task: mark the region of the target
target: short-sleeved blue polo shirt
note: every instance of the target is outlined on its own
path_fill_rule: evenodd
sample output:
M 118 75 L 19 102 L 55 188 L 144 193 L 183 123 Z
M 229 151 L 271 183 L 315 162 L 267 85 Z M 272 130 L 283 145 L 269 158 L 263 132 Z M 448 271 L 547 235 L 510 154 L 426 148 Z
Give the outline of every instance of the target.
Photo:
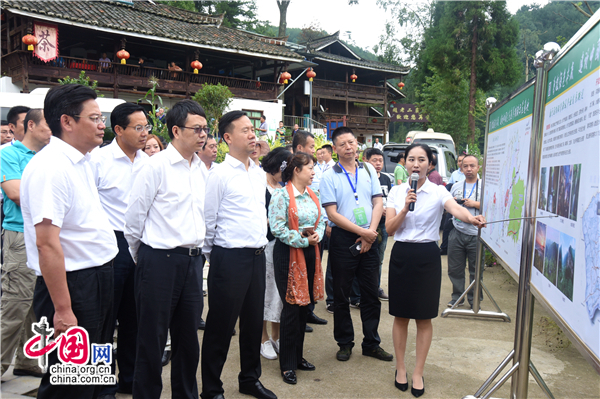
M 367 218 L 367 224 L 360 226 L 364 228 L 369 228 L 371 221 L 373 208 L 372 199 L 375 197 L 382 197 L 382 192 L 377 173 L 372 165 L 365 163 L 359 163 L 358 174 L 358 183 L 357 192 L 360 205 L 356 205 L 354 192 L 348 180 L 347 175 L 337 162 L 333 167 L 324 172 L 321 180 L 319 189 L 321 198 L 322 206 L 337 205 L 337 212 L 356 225 L 354 210 L 355 208 L 364 207 Z M 353 185 L 355 182 L 355 176 L 349 173 Z M 329 222 L 330 226 L 336 226 L 330 220 Z M 365 169 L 368 168 L 369 172 Z
M 13 145 L 3 149 L 0 155 L 0 174 L 1 182 L 5 182 L 11 180 L 20 180 L 26 166 L 35 154 L 35 151 L 30 150 L 19 141 L 15 141 Z M 3 209 L 5 216 L 2 227 L 7 230 L 19 232 L 24 232 L 23 223 L 23 219 L 20 207 L 7 197 L 3 188 L 2 192 L 4 196 Z

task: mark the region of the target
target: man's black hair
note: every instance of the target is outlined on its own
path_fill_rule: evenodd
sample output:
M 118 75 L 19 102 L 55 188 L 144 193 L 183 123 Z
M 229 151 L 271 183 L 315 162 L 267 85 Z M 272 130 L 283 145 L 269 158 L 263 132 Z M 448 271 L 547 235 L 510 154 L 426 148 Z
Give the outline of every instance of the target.
M 262 119 L 266 120 L 266 116 L 265 115 L 261 115 L 260 118 L 261 119 Z
M 27 113 L 30 109 L 29 107 L 25 106 L 16 106 L 11 108 L 8 112 L 7 117 L 7 123 L 5 124 L 11 124 L 16 125 L 17 122 L 19 118 L 19 115 L 23 113 Z
M 418 148 L 422 148 L 426 153 L 429 163 L 433 164 L 434 166 L 437 164 L 437 160 L 434 161 L 434 156 L 433 152 L 430 147 L 426 144 L 416 143 L 417 144 L 412 144 L 405 149 L 405 159 L 408 159 L 408 156 L 411 150 L 418 147 Z M 435 164 L 432 163 L 435 162 Z
M 171 108 L 167 114 L 166 119 L 169 137 L 172 139 L 175 138 L 172 131 L 174 126 L 183 127 L 185 126 L 189 114 L 198 115 L 207 119 L 204 111 L 200 104 L 195 101 L 189 99 L 185 99 L 178 102 Z
M 369 160 L 372 156 L 377 155 L 381 156 L 385 159 L 384 154 L 380 149 L 374 148 L 369 148 L 365 150 L 363 154 L 363 159 Z
M 355 136 L 353 132 L 349 127 L 345 126 L 343 126 L 336 128 L 333 132 L 331 138 L 332 136 L 332 141 L 334 144 L 335 145 L 337 137 L 343 134 L 351 133 L 354 137 Z
M 463 157 L 463 163 L 464 161 L 467 157 L 472 157 L 476 159 L 479 166 L 479 158 L 476 156 L 472 154 L 461 154 Z
M 233 122 L 242 117 L 247 116 L 246 112 L 235 110 L 227 113 L 220 118 L 218 127 L 219 131 L 219 136 L 222 137 L 224 136 L 224 133 L 231 133 L 230 129 Z
M 49 90 L 44 101 L 44 114 L 46 121 L 54 136 L 59 137 L 62 135 L 61 116 L 66 115 L 73 117 L 76 121 L 80 119 L 74 115 L 80 115 L 83 109 L 83 102 L 90 100 L 95 100 L 98 94 L 90 87 L 77 84 L 67 84 L 53 87 Z
M 28 123 L 30 120 L 33 121 L 35 125 L 38 125 L 43 118 L 44 118 L 43 111 L 42 109 L 30 109 L 27 113 L 25 118 L 24 121 L 24 133 L 27 133 L 28 127 Z
M 437 163 L 437 158 L 436 153 L 435 155 L 432 151 L 432 154 L 431 163 L 433 167 L 436 167 L 438 162 Z
M 140 112 L 140 111 L 146 115 L 144 108 L 138 104 L 130 103 L 126 102 L 118 105 L 113 110 L 110 117 L 111 125 L 114 132 L 116 126 L 121 126 L 124 130 L 129 125 L 130 121 L 130 115 L 136 112 Z
M 310 137 L 314 139 L 314 135 L 309 132 L 302 130 L 298 130 L 293 137 L 292 144 L 293 152 L 295 153 L 298 151 L 297 148 L 299 146 L 305 147 L 308 137 Z
M 330 144 L 326 144 L 322 146 L 321 149 L 325 149 L 327 151 L 331 154 L 333 153 L 333 149 L 331 145 Z
M 205 149 L 207 144 L 209 140 L 214 139 L 216 138 L 211 134 L 207 134 L 207 136 L 206 140 L 203 145 L 202 150 L 204 150 Z
M 286 161 L 292 157 L 292 153 L 284 147 L 278 147 L 271 151 L 265 156 L 263 158 L 261 164 L 264 171 L 273 175 L 277 174 L 281 170 L 282 162 Z
M 6 120 L 1 120 L 0 123 L 1 126 L 6 126 L 8 125 L 8 121 Z

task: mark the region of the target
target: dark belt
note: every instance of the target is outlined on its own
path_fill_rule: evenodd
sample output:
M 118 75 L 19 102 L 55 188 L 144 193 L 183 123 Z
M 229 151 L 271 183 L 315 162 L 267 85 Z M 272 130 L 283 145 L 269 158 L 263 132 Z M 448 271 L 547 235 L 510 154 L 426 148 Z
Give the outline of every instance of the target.
M 267 246 L 264 246 L 256 250 L 255 251 L 255 255 L 259 255 L 263 253 L 266 247 Z
M 149 247 L 154 250 L 159 251 L 164 251 L 169 253 L 173 253 L 192 257 L 196 257 L 201 255 L 202 253 L 202 248 L 198 247 L 190 248 L 181 247 L 177 247 L 170 249 L 165 249 L 155 248 Z M 145 244 L 141 243 L 143 244 L 141 245 L 147 245 Z

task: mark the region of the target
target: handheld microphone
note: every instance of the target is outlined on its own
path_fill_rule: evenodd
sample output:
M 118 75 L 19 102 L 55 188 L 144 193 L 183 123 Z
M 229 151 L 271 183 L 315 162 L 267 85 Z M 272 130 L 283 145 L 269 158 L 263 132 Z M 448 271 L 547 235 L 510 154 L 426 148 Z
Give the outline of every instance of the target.
M 411 189 L 413 189 L 415 193 L 416 193 L 419 176 L 417 173 L 413 173 L 411 176 Z M 413 202 L 409 204 L 409 211 L 414 211 L 415 206 L 415 202 Z

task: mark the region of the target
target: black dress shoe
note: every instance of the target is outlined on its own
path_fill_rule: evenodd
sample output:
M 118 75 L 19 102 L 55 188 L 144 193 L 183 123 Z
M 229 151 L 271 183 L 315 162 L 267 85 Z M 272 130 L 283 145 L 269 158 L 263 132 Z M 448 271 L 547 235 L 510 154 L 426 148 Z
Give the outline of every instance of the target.
M 249 395 L 259 399 L 277 399 L 277 397 L 274 393 L 263 386 L 261 382 L 257 380 L 257 381 L 253 383 L 245 384 L 239 386 L 239 392 L 243 394 Z
M 281 372 L 283 379 L 284 382 L 288 384 L 297 384 L 297 378 L 296 374 L 294 370 L 291 370 L 287 371 L 283 371 Z
M 425 391 L 424 383 L 424 379 L 422 376 L 423 382 L 423 388 L 421 389 L 416 389 L 413 387 L 411 387 L 411 392 L 413 396 L 418 398 L 419 397 L 423 395 Z
M 205 322 L 201 317 L 198 328 L 200 330 L 205 330 L 206 323 Z
M 316 369 L 316 367 L 305 359 L 303 357 L 301 361 L 297 366 L 297 369 L 300 370 L 308 371 L 312 371 Z
M 171 350 L 165 350 L 162 357 L 162 366 L 164 367 L 168 365 L 171 359 Z
M 306 333 L 310 333 L 313 332 L 313 328 L 310 326 L 306 325 L 305 327 L 305 331 Z
M 312 312 L 308 314 L 307 319 L 307 323 L 322 325 L 324 325 L 328 323 L 328 321 L 317 316 Z
M 212 399 L 225 399 L 224 395 L 223 394 L 219 394 L 219 395 L 213 397 Z
M 408 379 L 406 383 L 401 383 L 397 382 L 397 371 L 396 369 L 395 382 L 395 387 L 400 390 L 404 392 L 405 391 L 407 391 L 408 387 Z

